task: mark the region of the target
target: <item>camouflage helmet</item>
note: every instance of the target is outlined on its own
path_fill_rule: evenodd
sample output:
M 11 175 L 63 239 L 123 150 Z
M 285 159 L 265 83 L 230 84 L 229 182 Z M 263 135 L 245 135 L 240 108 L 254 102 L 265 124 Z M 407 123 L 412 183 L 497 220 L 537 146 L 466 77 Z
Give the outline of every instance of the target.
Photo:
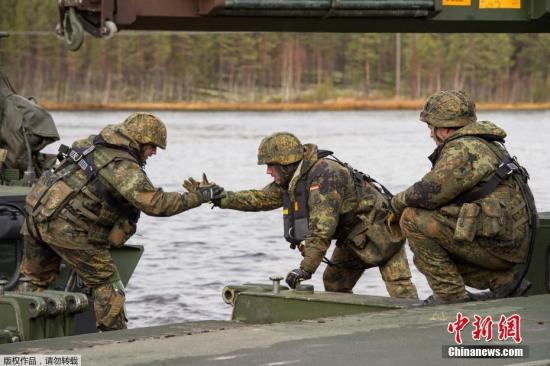
M 275 164 L 286 165 L 294 163 L 303 159 L 304 149 L 298 138 L 292 134 L 287 132 L 277 132 L 262 139 L 258 149 L 258 164 Z
M 159 118 L 152 114 L 142 112 L 133 113 L 125 119 L 122 125 L 123 128 L 129 136 L 141 144 L 151 144 L 163 149 L 166 149 L 167 131 L 165 125 Z
M 439 91 L 429 96 L 420 115 L 420 120 L 434 127 L 453 128 L 462 127 L 474 122 L 477 120 L 475 109 L 475 104 L 465 92 L 451 90 L 449 91 Z

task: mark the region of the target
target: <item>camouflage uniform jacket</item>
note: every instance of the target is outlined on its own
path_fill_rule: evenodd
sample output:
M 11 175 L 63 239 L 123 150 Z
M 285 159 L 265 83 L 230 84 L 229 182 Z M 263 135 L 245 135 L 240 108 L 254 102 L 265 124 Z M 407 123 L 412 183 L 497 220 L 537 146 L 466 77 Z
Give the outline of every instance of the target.
M 30 214 L 42 233 L 47 236 L 50 226 L 60 225 L 71 231 L 68 235 L 86 240 L 56 240 L 57 244 L 74 248 L 83 248 L 99 244 L 122 245 L 134 232 L 140 210 L 151 216 L 171 216 L 201 204 L 200 192 L 182 194 L 175 192 L 165 192 L 160 188 L 155 188 L 148 178 L 142 167 L 139 152 L 139 144 L 123 133 L 118 125 L 104 127 L 100 135 L 106 143 L 127 149 L 119 149 L 98 145 L 91 155 L 94 163 L 99 171 L 98 178 L 100 184 L 94 184 L 94 179 L 87 181 L 84 172 L 73 163 L 61 165 L 55 172 L 55 176 L 63 176 L 59 190 L 56 183 L 51 187 L 40 203 Z M 95 136 L 91 136 L 87 139 L 76 141 L 72 148 L 85 148 L 91 145 Z M 30 200 L 27 198 L 27 211 L 32 210 L 28 205 Z M 111 201 L 105 199 L 105 194 L 111 197 Z M 63 192 L 73 190 L 68 195 Z M 106 189 L 106 193 L 97 191 Z
M 307 173 L 306 186 L 309 190 L 308 201 L 308 232 L 305 239 L 304 257 L 299 267 L 313 274 L 320 264 L 330 245 L 332 239 L 343 239 L 351 231 L 349 220 L 343 220 L 344 215 L 359 221 L 357 215 L 362 214 L 365 219 L 372 220 L 380 215 L 380 211 L 372 208 L 380 208 L 384 205 L 381 193 L 371 185 L 366 183 L 365 189 L 359 204 L 355 185 L 349 170 L 334 160 L 325 158 L 317 159 L 317 146 L 312 144 L 305 144 L 306 149 L 304 157 L 289 184 L 288 191 L 292 199 L 294 190 L 298 181 L 303 175 Z M 259 190 L 248 190 L 236 192 L 227 192 L 227 196 L 221 201 L 221 207 L 245 211 L 261 211 L 272 210 L 283 206 L 283 200 L 284 188 L 274 182 Z
M 455 228 L 458 217 L 469 217 L 475 226 L 475 238 L 482 238 L 481 243 L 493 254 L 506 260 L 517 263 L 523 262 L 527 253 L 528 241 L 528 216 L 525 200 L 516 182 L 510 177 L 502 181 L 493 192 L 473 203 L 459 205 L 452 203 L 460 194 L 484 183 L 493 175 L 501 161 L 491 149 L 490 144 L 477 136 L 495 136 L 501 138 L 507 137 L 505 131 L 489 121 L 481 121 L 466 125 L 458 130 L 433 152 L 429 158 L 433 165 L 432 170 L 406 190 L 394 196 L 392 200 L 392 206 L 399 214 L 407 207 L 412 207 L 439 211 L 443 220 L 448 217 L 448 225 Z

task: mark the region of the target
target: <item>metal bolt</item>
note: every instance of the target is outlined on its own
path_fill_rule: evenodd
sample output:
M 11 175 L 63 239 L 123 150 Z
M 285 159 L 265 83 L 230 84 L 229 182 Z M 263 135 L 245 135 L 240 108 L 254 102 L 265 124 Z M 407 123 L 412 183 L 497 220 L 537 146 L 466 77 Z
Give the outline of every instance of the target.
M 7 285 L 8 281 L 4 279 L 0 279 L 0 296 L 4 296 L 5 292 L 5 286 Z
M 20 283 L 19 287 L 19 291 L 22 292 L 30 292 L 31 290 L 31 279 L 27 277 L 24 276 L 19 278 L 19 283 Z
M 283 278 L 283 277 L 275 275 L 273 276 L 271 276 L 270 279 L 272 282 L 273 287 L 272 288 L 272 292 L 275 294 L 279 294 L 280 292 L 280 282 Z

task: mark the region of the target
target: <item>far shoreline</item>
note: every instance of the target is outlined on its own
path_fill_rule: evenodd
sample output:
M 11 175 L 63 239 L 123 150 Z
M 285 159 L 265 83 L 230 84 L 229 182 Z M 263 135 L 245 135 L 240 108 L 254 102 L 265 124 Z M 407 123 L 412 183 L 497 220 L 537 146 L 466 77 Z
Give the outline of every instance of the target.
M 171 111 L 286 111 L 347 111 L 360 110 L 364 111 L 373 110 L 418 110 L 422 108 L 424 102 L 420 100 L 401 100 L 391 99 L 389 100 L 336 100 L 321 102 L 291 102 L 287 103 L 235 102 L 120 102 L 98 103 L 64 103 L 45 101 L 40 102 L 46 109 L 56 111 L 87 110 L 132 111 L 158 110 Z M 548 103 L 480 103 L 476 104 L 478 110 L 525 110 L 529 111 L 550 110 L 550 102 Z

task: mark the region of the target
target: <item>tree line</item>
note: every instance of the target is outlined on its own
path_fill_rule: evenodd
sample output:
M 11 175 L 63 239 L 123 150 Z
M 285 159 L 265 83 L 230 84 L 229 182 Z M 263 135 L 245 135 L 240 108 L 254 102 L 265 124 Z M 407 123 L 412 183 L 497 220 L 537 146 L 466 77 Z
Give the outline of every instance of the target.
M 12 35 L 0 42 L 1 67 L 21 94 L 34 95 L 44 100 L 65 103 L 151 102 L 226 101 L 278 102 L 319 101 L 340 98 L 386 99 L 391 98 L 420 99 L 438 89 L 460 89 L 468 91 L 477 101 L 494 102 L 550 102 L 550 34 L 387 34 L 195 33 L 123 32 L 106 41 L 87 36 L 81 50 L 75 53 L 67 51 L 52 31 L 58 18 L 55 2 L 39 0 L 5 0 L 0 3 L 0 30 L 12 31 Z

